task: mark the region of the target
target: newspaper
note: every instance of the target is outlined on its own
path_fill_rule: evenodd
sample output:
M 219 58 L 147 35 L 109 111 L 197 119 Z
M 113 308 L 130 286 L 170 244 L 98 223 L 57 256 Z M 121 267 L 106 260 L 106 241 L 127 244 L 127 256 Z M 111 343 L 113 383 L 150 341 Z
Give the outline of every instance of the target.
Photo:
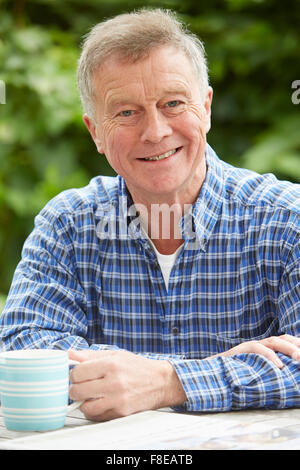
M 226 413 L 184 414 L 166 411 L 148 411 L 102 423 L 94 423 L 48 432 L 34 434 L 9 440 L 0 440 L 0 449 L 66 450 L 70 449 L 85 450 L 249 450 L 261 450 L 300 449 L 300 410 L 259 410 L 231 412 Z

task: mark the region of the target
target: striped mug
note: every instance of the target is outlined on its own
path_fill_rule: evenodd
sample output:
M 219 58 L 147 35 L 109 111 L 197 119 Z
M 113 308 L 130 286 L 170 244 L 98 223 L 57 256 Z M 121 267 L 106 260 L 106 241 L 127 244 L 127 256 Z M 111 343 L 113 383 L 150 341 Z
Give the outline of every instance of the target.
M 69 366 L 79 362 L 69 360 L 67 352 L 62 350 L 31 349 L 0 352 L 0 389 L 2 413 L 5 425 L 9 430 L 26 431 L 47 431 L 57 429 L 64 426 L 67 412 L 79 407 L 82 402 L 74 402 L 68 406 L 69 374 Z

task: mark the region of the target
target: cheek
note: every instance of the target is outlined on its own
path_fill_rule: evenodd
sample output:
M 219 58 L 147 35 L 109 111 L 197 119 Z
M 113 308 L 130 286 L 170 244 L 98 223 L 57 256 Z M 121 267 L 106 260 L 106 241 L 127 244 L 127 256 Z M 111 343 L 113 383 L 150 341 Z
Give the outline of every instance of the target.
M 204 140 L 206 135 L 210 128 L 210 118 L 206 111 L 205 107 L 201 105 L 192 105 L 189 110 L 189 112 L 191 123 L 190 121 L 191 126 L 195 131 L 195 133 L 198 133 Z
M 199 106 L 197 105 L 193 105 L 191 111 L 195 117 L 199 124 L 200 130 L 201 128 L 201 133 L 205 135 L 209 130 L 210 128 L 210 116 L 203 105 Z
M 114 124 L 111 120 L 107 119 L 103 119 L 101 129 L 101 131 L 100 131 L 104 149 L 106 154 L 110 152 L 111 143 L 113 139 L 115 132 L 115 128 Z
M 198 121 L 202 126 L 206 123 L 207 119 L 207 113 L 205 107 L 202 105 L 200 105 L 192 104 L 189 109 L 190 113 L 194 116 L 194 119 L 198 120 Z
M 120 126 L 118 126 L 118 127 L 114 129 L 113 133 L 111 133 L 111 137 L 110 139 L 111 143 L 111 147 L 116 154 L 125 155 L 129 153 L 132 148 L 134 139 L 131 136 L 131 134 L 127 128 Z
M 103 141 L 105 153 L 107 159 L 116 172 L 117 174 L 127 161 L 127 157 L 130 153 L 133 147 L 133 140 L 128 130 L 120 126 L 114 126 L 113 124 L 103 127 Z
M 183 118 L 179 124 L 178 128 L 182 135 L 184 135 L 188 140 L 193 141 L 196 145 L 200 141 L 206 140 L 205 139 L 207 125 L 206 118 L 206 114 L 201 108 L 197 106 L 193 106 L 184 114 Z
M 118 128 L 112 120 L 108 119 L 103 119 L 101 129 L 100 131 L 103 150 L 106 157 L 110 163 L 118 160 L 118 151 L 120 144 L 118 145 L 118 141 L 120 143 L 120 140 Z

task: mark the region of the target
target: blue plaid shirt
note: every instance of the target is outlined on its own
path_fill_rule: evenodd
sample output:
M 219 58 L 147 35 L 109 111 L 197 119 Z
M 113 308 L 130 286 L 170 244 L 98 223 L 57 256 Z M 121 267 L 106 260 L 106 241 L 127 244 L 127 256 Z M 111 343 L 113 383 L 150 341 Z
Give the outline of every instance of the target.
M 122 177 L 95 177 L 86 188 L 65 191 L 50 201 L 36 218 L 34 230 L 25 243 L 21 260 L 16 270 L 4 312 L 0 317 L 2 347 L 6 349 L 30 348 L 95 349 L 120 348 L 155 359 L 167 359 L 173 364 L 188 398 L 184 405 L 175 409 L 191 411 L 222 411 L 252 407 L 284 408 L 300 406 L 300 363 L 280 353 L 284 366 L 282 370 L 258 354 L 241 354 L 231 357 L 207 358 L 243 342 L 286 333 L 300 336 L 300 186 L 278 181 L 273 175 L 261 175 L 223 163 L 208 145 L 206 155 L 207 175 L 199 196 L 192 208 L 192 230 L 183 231 L 185 242 L 172 270 L 167 291 L 154 250 L 141 234 L 139 226 L 126 212 L 130 199 Z

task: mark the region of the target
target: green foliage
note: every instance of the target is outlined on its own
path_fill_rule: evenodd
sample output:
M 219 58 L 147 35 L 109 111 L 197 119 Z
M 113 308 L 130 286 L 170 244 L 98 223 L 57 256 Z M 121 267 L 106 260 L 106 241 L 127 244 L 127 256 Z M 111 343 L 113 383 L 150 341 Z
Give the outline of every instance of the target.
M 6 296 L 2 295 L 0 295 L 0 315 L 2 312 L 5 304 L 6 298 Z
M 142 7 L 159 7 L 173 9 L 205 43 L 214 95 L 212 125 L 208 140 L 222 158 L 236 165 L 247 167 L 260 172 L 274 172 L 278 177 L 300 183 L 300 106 L 292 103 L 292 81 L 300 79 L 299 44 L 300 0 L 223 0 L 184 0 L 155 1 L 109 0 L 0 0 L 0 79 L 6 83 L 6 104 L 0 104 L 0 292 L 6 295 L 24 240 L 32 228 L 34 217 L 50 198 L 66 188 L 84 186 L 95 174 L 114 174 L 103 156 L 99 156 L 82 120 L 82 113 L 76 87 L 76 67 L 82 38 L 96 22 L 116 14 Z

